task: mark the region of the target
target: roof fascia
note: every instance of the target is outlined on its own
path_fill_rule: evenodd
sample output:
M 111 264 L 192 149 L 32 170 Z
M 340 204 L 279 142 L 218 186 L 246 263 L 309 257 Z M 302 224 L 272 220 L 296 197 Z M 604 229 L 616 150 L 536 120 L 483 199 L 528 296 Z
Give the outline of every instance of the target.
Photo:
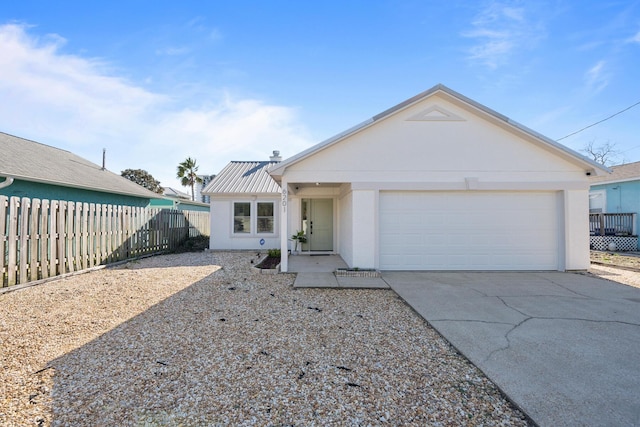
M 14 175 L 12 175 L 15 179 L 25 181 L 57 186 L 61 187 L 65 187 L 110 194 L 115 194 L 146 199 L 164 199 L 171 200 L 171 199 L 160 194 L 157 194 L 149 191 L 150 195 L 144 195 L 132 193 L 121 191 L 115 191 L 104 189 L 99 189 L 91 187 L 72 184 L 62 183 L 55 181 L 40 179 L 36 179 L 29 177 Z
M 276 166 L 270 173 L 280 183 L 284 169 L 310 156 L 319 151 L 329 147 L 346 138 L 370 126 L 375 123 L 388 117 L 436 93 L 441 92 L 480 111 L 493 118 L 508 125 L 514 129 L 538 140 L 552 149 L 579 164 L 597 175 L 603 175 L 611 173 L 610 169 L 592 160 L 509 118 L 441 84 L 437 84 L 431 88 L 394 106 L 351 128 L 305 150 L 285 160 Z
M 570 160 L 574 161 L 598 175 L 610 174 L 612 171 L 608 168 L 553 140 L 505 116 L 486 106 L 463 95 L 443 85 L 438 85 L 440 90 L 444 93 L 469 105 L 493 118 L 503 122 L 518 131 L 530 136 L 548 146 L 554 151 L 559 152 Z
M 280 197 L 282 193 L 280 192 L 271 193 L 261 192 L 246 192 L 238 193 L 215 192 L 211 193 L 201 193 L 208 195 L 212 197 L 250 197 L 254 196 L 259 197 Z
M 637 181 L 640 181 L 640 177 L 632 177 L 634 178 L 616 179 L 612 180 L 595 182 L 591 184 L 590 183 L 590 187 L 594 187 L 594 186 L 611 184 L 622 183 Z

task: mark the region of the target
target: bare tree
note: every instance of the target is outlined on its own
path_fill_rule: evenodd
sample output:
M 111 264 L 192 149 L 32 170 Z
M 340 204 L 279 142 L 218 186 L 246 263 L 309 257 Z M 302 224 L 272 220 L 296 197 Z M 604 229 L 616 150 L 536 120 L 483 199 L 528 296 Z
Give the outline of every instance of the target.
M 587 143 L 581 151 L 588 157 L 601 164 L 606 166 L 610 166 L 622 162 L 622 152 L 617 148 L 616 143 L 613 143 L 608 140 L 602 144 L 596 145 L 595 140 L 592 140 Z

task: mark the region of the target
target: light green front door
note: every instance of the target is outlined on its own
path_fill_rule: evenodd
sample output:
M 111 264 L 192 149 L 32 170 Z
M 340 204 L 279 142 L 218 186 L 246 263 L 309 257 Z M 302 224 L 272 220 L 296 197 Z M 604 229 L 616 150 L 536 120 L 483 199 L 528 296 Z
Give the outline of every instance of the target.
M 303 250 L 318 251 L 333 251 L 333 199 L 307 199 L 303 201 L 303 208 L 306 212 L 303 228 L 305 229 L 308 240 L 307 244 L 303 246 Z

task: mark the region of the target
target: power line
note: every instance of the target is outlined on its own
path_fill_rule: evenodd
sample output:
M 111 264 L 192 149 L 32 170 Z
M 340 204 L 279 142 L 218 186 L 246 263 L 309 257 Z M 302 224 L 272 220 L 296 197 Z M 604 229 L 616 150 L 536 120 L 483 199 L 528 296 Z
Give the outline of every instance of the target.
M 557 141 L 559 141 L 567 138 L 583 131 L 594 126 L 606 121 L 624 112 L 629 110 L 634 107 L 638 105 L 640 105 L 640 101 L 639 101 L 634 104 L 603 119 L 587 126 L 574 132 L 567 135 L 561 138 L 557 139 Z

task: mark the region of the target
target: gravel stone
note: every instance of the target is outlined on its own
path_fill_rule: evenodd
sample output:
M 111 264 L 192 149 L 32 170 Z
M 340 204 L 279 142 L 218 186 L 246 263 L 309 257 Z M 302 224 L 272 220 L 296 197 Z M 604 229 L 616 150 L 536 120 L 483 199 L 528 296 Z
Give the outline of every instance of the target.
M 179 425 L 188 426 L 230 425 L 309 426 L 341 425 L 528 426 L 525 416 L 511 405 L 484 374 L 460 355 L 391 290 L 293 289 L 294 274 L 256 275 L 250 273 L 254 252 L 202 252 L 153 257 L 0 295 L 0 426 L 75 426 L 98 425 L 139 426 Z
M 631 253 L 616 253 L 601 251 L 595 251 L 591 250 L 590 255 L 592 264 L 587 273 L 605 279 L 640 288 L 640 256 L 637 252 Z

